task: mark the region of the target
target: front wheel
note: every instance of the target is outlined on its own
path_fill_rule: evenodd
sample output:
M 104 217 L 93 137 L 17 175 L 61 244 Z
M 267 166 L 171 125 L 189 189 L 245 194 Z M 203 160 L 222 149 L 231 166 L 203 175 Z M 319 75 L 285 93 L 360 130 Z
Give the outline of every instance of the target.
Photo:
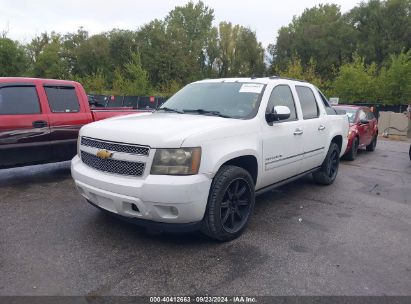
M 337 144 L 332 142 L 329 148 L 327 155 L 320 168 L 317 172 L 313 173 L 313 177 L 315 182 L 319 184 L 325 185 L 329 185 L 333 183 L 337 175 L 338 171 L 340 158 L 339 159 L 340 150 Z
M 355 159 L 357 156 L 358 151 L 359 141 L 358 137 L 355 137 L 352 143 L 350 151 L 344 156 L 344 158 L 351 161 L 355 160 Z
M 370 144 L 366 146 L 366 150 L 368 151 L 372 151 L 371 152 L 375 150 L 377 142 L 377 135 L 374 135 L 372 140 Z
M 212 238 L 222 241 L 228 241 L 236 238 L 243 232 L 247 225 L 254 208 L 255 200 L 254 181 L 248 172 L 240 167 L 232 166 L 222 166 L 214 178 L 210 191 L 206 210 L 202 226 L 202 232 Z

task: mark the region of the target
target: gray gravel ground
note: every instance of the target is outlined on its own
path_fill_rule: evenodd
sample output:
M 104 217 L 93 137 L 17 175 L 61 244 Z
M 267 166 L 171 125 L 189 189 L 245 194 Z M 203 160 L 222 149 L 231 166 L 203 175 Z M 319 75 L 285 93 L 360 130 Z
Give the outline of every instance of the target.
M 64 163 L 13 169 L 0 171 L 0 295 L 183 295 L 187 294 L 262 295 L 411 295 L 411 163 L 408 157 L 409 143 L 380 140 L 374 153 L 362 152 L 354 162 L 343 161 L 336 182 L 328 187 L 317 186 L 307 177 L 258 198 L 254 215 L 248 229 L 242 237 L 229 243 L 218 243 L 197 234 L 172 235 L 149 232 L 105 215 L 85 202 L 76 191 L 70 175 L 69 163 Z

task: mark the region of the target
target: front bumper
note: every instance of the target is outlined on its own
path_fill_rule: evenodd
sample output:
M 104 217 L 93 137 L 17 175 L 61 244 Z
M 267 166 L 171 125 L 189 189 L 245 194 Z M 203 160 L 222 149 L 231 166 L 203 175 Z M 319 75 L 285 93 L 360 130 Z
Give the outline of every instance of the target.
M 204 215 L 212 180 L 208 177 L 201 174 L 189 176 L 177 176 L 149 175 L 143 178 L 130 177 L 105 173 L 86 166 L 77 155 L 72 161 L 71 166 L 72 176 L 79 191 L 83 197 L 96 206 L 119 216 L 133 220 L 141 219 L 141 223 L 148 221 L 152 222 L 176 224 L 192 224 L 201 221 Z

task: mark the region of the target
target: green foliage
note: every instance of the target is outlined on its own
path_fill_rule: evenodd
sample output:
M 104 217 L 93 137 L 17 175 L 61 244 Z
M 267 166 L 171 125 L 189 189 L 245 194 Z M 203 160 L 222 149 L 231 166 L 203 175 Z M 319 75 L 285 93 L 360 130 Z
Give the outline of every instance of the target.
M 366 65 L 363 58 L 355 54 L 353 63 L 349 63 L 342 66 L 338 75 L 334 83 L 334 94 L 342 99 L 343 102 L 377 102 L 377 71 L 376 64 Z
M 304 67 L 308 66 L 311 59 L 314 59 L 317 63 L 316 69 L 318 73 L 324 77 L 331 77 L 334 67 L 338 67 L 344 62 L 350 59 L 353 51 L 355 38 L 354 29 L 346 23 L 342 17 L 339 6 L 326 4 L 328 5 L 321 5 L 305 10 L 302 15 L 298 17 L 294 17 L 292 22 L 288 26 L 283 27 L 279 30 L 276 45 L 269 45 L 269 51 L 272 56 L 272 70 L 274 65 L 281 69 L 285 68 L 287 64 L 296 53 L 299 57 Z
M 79 82 L 80 82 L 88 93 L 96 94 L 107 93 L 107 86 L 108 86 L 106 78 L 102 70 L 99 70 L 95 73 L 93 73 L 89 75 L 85 75 L 84 77 L 79 77 L 75 79 Z
M 382 66 L 383 62 L 389 60 L 390 54 L 399 54 L 403 49 L 409 50 L 411 46 L 411 0 L 389 0 L 385 1 L 375 0 L 371 0 L 367 2 L 363 2 L 358 6 L 352 9 L 346 16 L 347 22 L 355 31 L 357 36 L 356 43 L 356 48 L 359 55 L 365 58 L 366 63 L 376 62 L 378 66 Z
M 141 61 L 139 53 L 133 53 L 131 59 L 131 60 L 124 65 L 123 72 L 120 68 L 116 68 L 114 75 L 113 88 L 112 93 L 118 95 L 147 95 L 150 91 L 150 86 L 147 72 L 142 68 Z
M 411 50 L 406 53 L 403 52 L 398 55 L 391 55 L 388 66 L 381 69 L 380 75 L 378 83 L 379 93 L 382 102 L 386 104 L 411 104 Z
M 18 43 L 7 38 L 0 38 L 0 76 L 19 76 L 24 73 L 27 67 L 28 61 L 27 55 L 22 47 Z

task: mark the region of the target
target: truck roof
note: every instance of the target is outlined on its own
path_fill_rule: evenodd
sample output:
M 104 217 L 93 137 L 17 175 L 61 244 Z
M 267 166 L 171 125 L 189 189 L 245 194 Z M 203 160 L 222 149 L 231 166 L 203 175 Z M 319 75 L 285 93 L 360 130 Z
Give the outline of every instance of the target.
M 298 82 L 308 84 L 305 80 L 302 80 L 284 77 L 276 76 L 271 76 L 269 77 L 263 77 L 259 78 L 255 77 L 250 77 L 228 78 L 208 79 L 204 79 L 196 82 L 196 83 L 211 82 L 243 82 L 254 83 L 267 84 L 277 82 L 280 80 L 283 82 L 288 82 L 293 83 Z
M 0 82 L 33 82 L 31 83 L 46 82 L 52 84 L 74 84 L 78 83 L 78 82 L 70 80 L 49 79 L 42 78 L 24 77 L 23 77 L 0 77 Z

